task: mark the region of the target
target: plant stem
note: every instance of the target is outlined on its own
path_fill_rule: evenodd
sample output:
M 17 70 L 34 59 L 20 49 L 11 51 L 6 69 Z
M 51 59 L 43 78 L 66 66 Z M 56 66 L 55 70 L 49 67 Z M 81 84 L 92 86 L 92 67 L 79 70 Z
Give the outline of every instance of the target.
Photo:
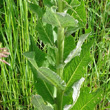
M 62 79 L 63 77 L 63 65 L 62 67 L 63 62 L 63 58 L 64 46 L 64 28 L 60 27 L 58 28 L 58 32 L 57 45 L 58 49 L 57 54 L 57 70 L 58 76 L 59 74 Z
M 63 10 L 63 1 L 62 0 L 58 0 L 58 12 L 62 12 Z
M 63 68 L 62 63 L 63 65 L 63 60 L 64 46 L 64 37 L 65 39 L 64 32 L 64 28 L 62 27 L 58 27 L 58 31 L 57 44 L 58 49 L 56 59 L 57 70 L 57 74 L 63 79 Z M 57 93 L 56 104 L 56 110 L 62 110 L 63 95 L 63 91 L 61 89 L 57 89 Z M 62 12 L 63 10 L 63 4 L 62 0 L 58 0 L 58 12 Z

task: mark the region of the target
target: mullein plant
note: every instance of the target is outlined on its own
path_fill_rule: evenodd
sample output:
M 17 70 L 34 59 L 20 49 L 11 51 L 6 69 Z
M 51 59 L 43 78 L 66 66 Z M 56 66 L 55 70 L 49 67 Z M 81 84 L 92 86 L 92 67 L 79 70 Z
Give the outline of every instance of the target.
M 7 48 L 0 48 L 0 61 L 10 66 L 10 64 L 1 58 L 4 58 L 9 57 L 7 56 L 11 54 L 9 53 Z
M 78 1 L 78 0 L 45 0 L 41 1 L 43 6 L 42 8 L 37 2 L 35 3 L 30 2 L 28 3 L 28 7 L 37 15 L 36 20 L 37 18 L 37 24 L 36 29 L 38 33 L 39 40 L 42 41 L 45 46 L 46 50 L 47 51 L 43 51 L 39 49 L 30 33 L 30 51 L 23 54 L 28 60 L 33 73 L 35 84 L 36 91 L 37 95 L 33 95 L 32 98 L 32 102 L 36 110 L 94 110 L 95 106 L 101 101 L 103 91 L 100 89 L 94 92 L 90 91 L 90 87 L 82 87 L 82 85 L 85 79 L 84 76 L 86 72 L 86 68 L 89 63 L 91 60 L 90 51 L 89 51 L 94 41 L 93 39 L 87 40 L 88 37 L 91 36 L 90 30 L 88 29 L 85 30 L 85 34 L 81 34 L 76 44 L 75 40 L 76 40 L 71 34 L 86 26 L 86 14 L 84 2 L 83 0 Z

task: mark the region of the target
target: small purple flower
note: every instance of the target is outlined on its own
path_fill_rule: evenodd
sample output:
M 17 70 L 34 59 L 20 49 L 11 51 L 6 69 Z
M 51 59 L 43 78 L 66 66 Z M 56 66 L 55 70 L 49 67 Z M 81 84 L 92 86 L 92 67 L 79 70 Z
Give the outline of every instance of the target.
M 2 62 L 9 65 L 10 67 L 10 64 L 4 60 L 1 59 L 1 58 L 5 57 L 9 57 L 7 56 L 11 54 L 9 53 L 7 48 L 0 48 L 0 60 Z

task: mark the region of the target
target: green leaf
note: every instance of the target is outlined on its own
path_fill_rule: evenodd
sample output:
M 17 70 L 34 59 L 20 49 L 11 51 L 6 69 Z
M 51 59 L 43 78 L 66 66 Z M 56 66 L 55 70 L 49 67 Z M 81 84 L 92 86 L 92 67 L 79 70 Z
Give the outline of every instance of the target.
M 44 7 L 45 6 L 52 7 L 54 3 L 53 4 L 51 0 L 43 0 Z
M 53 70 L 54 71 L 56 71 L 56 48 L 48 46 L 47 49 L 47 57 L 46 58 L 48 59 L 45 61 L 49 63 L 49 68 Z
M 79 96 L 80 92 L 81 85 L 82 85 L 85 79 L 85 78 L 82 77 L 81 79 L 74 83 L 73 87 L 72 85 L 73 91 L 73 95 L 72 96 L 73 100 L 73 104 L 72 104 L 73 106 L 76 102 Z
M 71 2 L 71 0 L 65 0 L 69 5 Z
M 71 15 L 73 15 L 74 18 L 78 20 L 78 24 L 79 28 L 85 27 L 86 23 L 86 12 L 85 7 L 84 0 L 81 0 L 80 5 L 75 8 L 73 7 L 72 9 L 71 5 L 68 5 L 69 8 L 67 12 L 68 13 Z
M 37 24 L 37 27 L 36 28 L 39 34 L 40 41 L 41 40 L 42 40 L 44 44 L 49 44 L 53 46 L 54 46 L 54 39 L 52 31 L 53 33 L 52 28 L 52 26 L 48 24 L 45 26 L 43 26 L 42 22 L 39 20 Z
M 82 77 L 83 77 L 83 76 L 86 72 L 86 68 L 85 68 L 91 60 L 89 51 L 93 43 L 93 41 L 91 41 L 89 42 L 83 46 L 82 47 L 81 55 L 76 57 L 70 62 L 68 63 L 64 69 L 64 79 L 67 84 L 66 87 L 65 91 L 67 91 L 67 93 L 70 89 L 71 90 L 72 85 Z
M 39 6 L 39 5 L 28 2 L 28 6 L 30 10 L 34 13 L 40 18 L 42 18 L 42 17 L 44 13 L 43 9 Z
M 83 28 L 79 26 L 77 27 L 68 27 L 65 31 L 65 36 L 68 37 L 69 36 L 81 28 Z
M 70 4 L 72 7 L 76 7 L 80 5 L 80 2 L 77 0 L 72 0 Z
M 85 7 L 84 0 L 81 0 L 81 2 L 79 6 L 74 9 L 76 10 L 72 12 L 74 13 L 72 13 L 75 19 L 77 19 L 79 22 L 80 27 L 82 27 L 86 25 L 86 12 Z
M 67 3 L 68 8 L 66 9 L 68 9 L 67 14 L 68 12 L 71 16 L 72 14 L 74 18 L 78 20 L 78 27 L 68 27 L 65 31 L 65 36 L 68 36 L 75 32 L 79 29 L 84 28 L 86 24 L 86 14 L 84 2 L 85 1 L 81 0 L 81 2 L 80 2 L 77 0 L 72 0 L 70 5 Z M 75 3 L 77 7 L 74 8 L 74 7 Z M 73 8 L 72 6 L 73 3 Z
M 67 36 L 69 37 L 65 37 L 64 50 L 64 60 L 65 60 L 70 52 L 74 49 L 76 45 L 75 44 L 74 37 L 72 36 Z
M 63 97 L 63 108 L 68 107 L 69 108 L 68 104 L 69 106 L 70 104 L 70 107 L 73 102 L 72 96 L 73 92 L 72 88 L 71 91 L 70 90 L 69 94 L 64 94 Z
M 64 4 L 63 3 L 64 7 L 64 10 L 66 10 L 77 7 L 81 4 L 80 3 L 78 0 L 64 0 L 66 1 L 63 0 Z
M 64 90 L 65 88 L 65 84 L 63 80 L 54 72 L 48 68 L 40 67 L 39 69 L 34 59 L 35 58 L 35 54 L 32 52 L 28 52 L 26 53 L 22 54 L 26 57 L 36 70 L 37 73 L 35 74 L 38 74 L 38 77 L 48 82 L 56 87 L 61 89 Z
M 63 91 L 65 89 L 65 85 L 64 81 L 62 81 L 60 77 L 54 72 L 48 68 L 46 68 L 42 67 L 38 69 L 38 73 L 42 73 L 40 74 L 46 75 L 42 77 L 42 75 L 40 76 L 43 78 L 44 78 L 52 84 L 58 88 L 62 89 Z
M 80 94 L 80 90 L 81 86 L 85 79 L 82 77 L 79 81 L 75 82 L 73 86 L 72 85 L 73 91 L 72 97 L 73 101 L 73 104 L 68 105 L 66 104 L 64 108 L 64 110 L 68 110 L 73 107 L 73 106 L 76 102 Z
M 92 93 L 90 93 L 89 88 L 85 87 L 87 88 L 82 88 L 81 91 L 80 95 L 76 103 L 71 110 L 94 110 L 96 105 L 100 102 L 103 95 L 102 96 L 103 90 L 102 89 L 98 89 L 96 92 Z
M 44 100 L 50 102 L 48 103 L 54 104 L 54 99 L 53 95 L 54 89 L 53 85 L 47 83 L 38 77 L 38 74 L 35 73 L 37 73 L 36 70 L 32 65 L 31 63 L 30 65 L 31 69 L 33 73 L 34 79 L 34 83 L 36 90 L 37 93 L 42 96 Z
M 52 85 L 49 84 L 38 78 L 38 75 L 36 74 L 36 70 L 32 65 L 31 63 L 30 65 L 31 69 L 33 73 L 34 79 L 34 83 L 37 93 L 42 96 L 45 101 L 47 101 L 52 104 L 54 103 L 53 93 L 53 89 L 54 89 Z M 39 67 L 41 67 L 44 63 L 46 59 L 46 55 L 43 51 L 38 48 L 32 36 L 30 36 L 30 51 L 34 51 L 35 53 L 35 60 Z
M 73 27 L 77 27 L 78 25 L 77 26 L 78 22 L 78 21 L 68 14 L 66 13 L 62 13 L 54 12 L 52 9 L 48 8 L 47 7 L 46 12 L 43 17 L 43 22 L 45 22 L 54 26 L 61 27 L 65 27 L 63 28 L 71 26 Z
M 91 33 L 89 33 L 81 35 L 77 44 L 76 48 L 72 50 L 65 60 L 64 63 L 66 64 L 71 61 L 74 57 L 79 56 L 81 51 L 81 47 L 83 43 L 89 35 Z
M 35 53 L 35 60 L 39 67 L 41 67 L 46 59 L 46 53 L 43 52 L 43 51 L 39 49 L 34 40 L 32 36 L 30 36 L 30 45 L 29 49 L 30 51 L 34 51 Z
M 32 98 L 32 104 L 34 105 L 35 109 L 36 110 L 53 110 L 51 107 L 46 105 L 43 99 L 40 95 L 34 95 Z
M 33 64 L 37 69 L 38 67 L 37 63 L 36 65 L 35 57 L 35 52 L 26 52 L 22 54 L 28 59 L 31 64 Z

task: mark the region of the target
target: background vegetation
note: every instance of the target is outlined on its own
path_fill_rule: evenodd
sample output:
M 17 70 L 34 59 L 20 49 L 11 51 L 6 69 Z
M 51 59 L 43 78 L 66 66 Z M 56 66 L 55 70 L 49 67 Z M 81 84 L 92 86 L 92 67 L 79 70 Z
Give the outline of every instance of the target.
M 31 100 L 31 96 L 36 93 L 34 86 L 33 76 L 29 67 L 28 63 L 22 54 L 23 53 L 29 50 L 29 36 L 33 36 L 36 43 L 39 47 L 45 51 L 45 46 L 43 46 L 42 42 L 38 41 L 36 28 L 37 18 L 36 20 L 36 15 L 34 14 L 29 10 L 28 9 L 26 0 L 0 0 L 0 46 L 2 47 L 6 47 L 8 48 L 10 53 L 10 57 L 6 59 L 10 64 L 11 66 L 1 63 L 0 66 L 0 109 L 18 110 L 22 109 L 24 110 L 33 109 L 32 107 Z M 86 31 L 90 30 L 95 34 L 92 36 L 90 36 L 95 38 L 95 42 L 91 50 L 92 62 L 91 61 L 88 67 L 87 66 L 86 80 L 84 84 L 85 88 L 87 86 L 91 87 L 91 90 L 94 91 L 101 86 L 101 85 L 106 83 L 105 87 L 105 93 L 103 97 L 103 99 L 100 104 L 96 106 L 96 110 L 109 110 L 110 108 L 110 81 L 109 83 L 110 77 L 110 0 L 84 0 L 87 14 L 87 24 L 85 29 L 79 30 L 75 33 L 71 34 L 77 39 L 80 34 L 85 32 Z M 33 2 L 38 2 L 37 0 L 33 0 Z

